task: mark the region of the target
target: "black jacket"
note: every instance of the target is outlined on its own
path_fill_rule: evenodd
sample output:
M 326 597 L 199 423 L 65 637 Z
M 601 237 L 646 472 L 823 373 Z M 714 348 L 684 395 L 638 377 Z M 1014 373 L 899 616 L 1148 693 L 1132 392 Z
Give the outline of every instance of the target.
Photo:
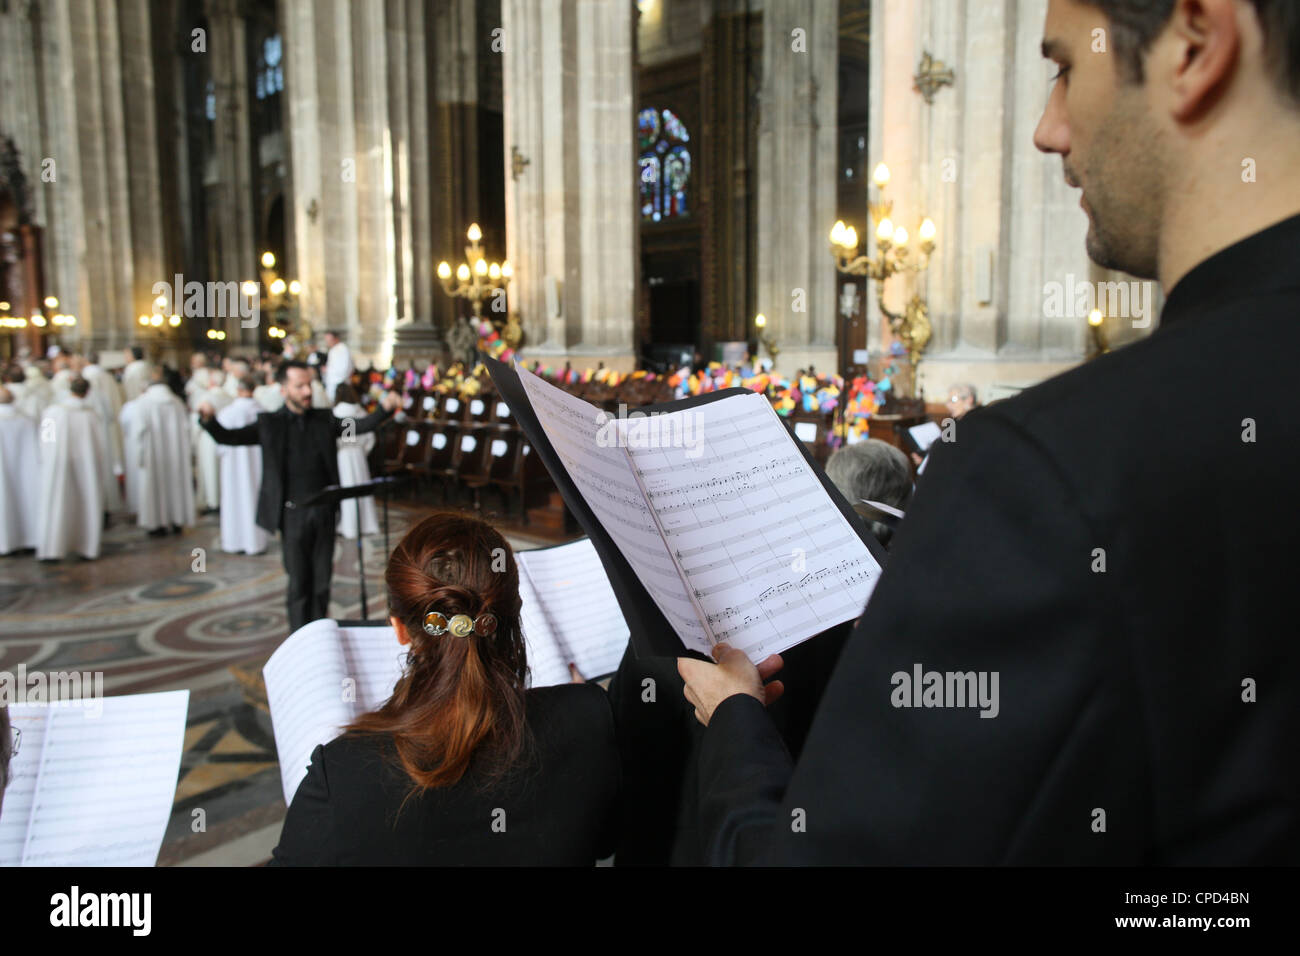
M 260 445 L 263 453 L 263 465 L 256 520 L 258 526 L 271 533 L 279 530 L 285 497 L 283 484 L 284 462 L 287 447 L 286 432 L 294 415 L 286 405 L 274 412 L 259 414 L 254 423 L 237 429 L 227 429 L 218 423 L 215 416 L 200 424 L 218 443 L 230 445 Z M 326 485 L 339 485 L 336 439 L 343 433 L 344 419 L 336 418 L 330 409 L 309 408 L 306 412 L 306 427 L 311 440 L 317 442 L 327 467 Z M 375 430 L 393 414 L 381 407 L 373 413 L 355 421 L 354 434 L 362 434 Z
M 1294 362 L 1300 353 L 1300 216 L 1230 247 L 1197 267 L 1171 290 L 1159 330 L 1139 341 L 963 419 L 953 443 L 940 444 L 891 550 L 891 560 L 837 665 L 797 765 L 792 765 L 766 713 L 754 698 L 735 696 L 717 707 L 701 747 L 701 814 L 712 862 L 928 864 L 1239 864 L 1300 862 L 1300 649 L 1295 624 L 1300 466 L 1300 417 L 1295 414 Z M 999 675 L 997 716 L 982 717 L 979 707 L 903 707 L 899 692 L 918 664 L 928 672 Z M 943 703 L 959 702 L 945 675 Z
M 597 684 L 543 687 L 526 692 L 526 720 L 533 741 L 528 755 L 507 778 L 488 787 L 482 775 L 472 768 L 458 784 L 407 798 L 411 783 L 397 762 L 391 737 L 344 736 L 314 750 L 308 772 L 292 800 L 272 863 L 278 865 L 589 865 L 612 852 L 620 776 L 613 721 L 605 692 Z

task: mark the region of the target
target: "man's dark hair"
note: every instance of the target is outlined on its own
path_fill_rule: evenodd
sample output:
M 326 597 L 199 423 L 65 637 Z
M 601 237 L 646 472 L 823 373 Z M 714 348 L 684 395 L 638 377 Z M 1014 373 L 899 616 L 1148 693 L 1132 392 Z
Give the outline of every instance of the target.
M 79 398 L 83 398 L 87 395 L 90 388 L 90 383 L 80 375 L 71 380 L 69 387 L 72 394 Z
M 239 387 L 243 390 L 248 391 L 250 394 L 255 391 L 258 386 L 258 381 L 252 374 L 241 377 L 239 380 Z
M 297 360 L 285 360 L 280 363 L 276 370 L 275 379 L 278 384 L 284 384 L 287 380 L 289 370 L 295 368 L 310 372 L 310 367 L 304 362 Z
M 136 346 L 131 346 L 130 351 L 134 360 L 142 360 L 144 356 L 144 351 L 142 347 Z
M 1175 0 L 1082 0 L 1101 10 L 1110 20 L 1112 45 L 1127 78 L 1132 82 L 1142 82 L 1144 78 L 1143 60 L 1151 45 L 1167 24 L 1175 6 Z M 1267 61 L 1277 85 L 1295 105 L 1300 106 L 1300 4 L 1293 0 L 1249 0 L 1258 17 L 1264 38 Z

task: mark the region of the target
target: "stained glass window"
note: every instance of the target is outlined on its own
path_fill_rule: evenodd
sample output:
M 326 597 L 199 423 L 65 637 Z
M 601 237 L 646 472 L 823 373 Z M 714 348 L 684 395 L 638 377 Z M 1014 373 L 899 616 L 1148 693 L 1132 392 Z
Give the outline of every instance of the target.
M 264 99 L 283 90 L 282 40 L 279 34 L 272 34 L 263 41 L 255 83 L 255 94 L 258 99 Z
M 690 141 L 689 132 L 678 116 L 670 109 L 645 108 L 638 113 L 639 176 L 642 219 L 648 222 L 658 222 L 688 216 L 688 192 L 692 161 L 690 150 L 687 145 Z

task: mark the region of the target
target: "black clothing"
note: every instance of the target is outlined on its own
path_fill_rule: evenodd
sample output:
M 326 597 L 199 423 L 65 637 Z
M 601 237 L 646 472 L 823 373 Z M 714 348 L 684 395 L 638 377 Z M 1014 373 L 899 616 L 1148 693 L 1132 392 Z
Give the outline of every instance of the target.
M 700 761 L 702 821 L 713 862 L 925 864 L 1243 864 L 1300 862 L 1300 665 L 1293 608 L 1300 520 L 1294 501 L 1300 456 L 1292 367 L 1300 349 L 1300 215 L 1272 227 L 1202 262 L 1173 289 L 1156 333 L 961 420 L 955 442 L 941 444 L 891 549 L 891 558 L 863 617 L 845 647 L 797 765 L 793 765 L 758 701 L 738 695 L 719 705 L 704 736 Z M 918 665 L 929 671 L 999 675 L 997 717 L 986 717 L 945 690 L 944 707 L 903 707 L 899 680 Z
M 291 804 L 272 863 L 278 865 L 590 865 L 612 851 L 620 778 L 613 722 L 605 693 L 597 684 L 543 687 L 526 692 L 526 718 L 533 741 L 527 758 L 508 777 L 486 788 L 484 776 L 473 766 L 458 784 L 409 797 L 410 781 L 401 768 L 391 737 L 348 734 L 314 750 L 310 767 Z
M 329 601 L 337 527 L 337 512 L 335 508 L 320 507 L 305 509 L 285 509 L 282 539 L 282 561 L 289 580 L 286 600 L 291 632 L 306 624 L 329 616 Z
M 308 408 L 301 416 L 291 412 L 287 404 L 274 412 L 259 414 L 255 422 L 242 428 L 226 429 L 213 417 L 200 424 L 218 443 L 232 445 L 260 445 L 263 453 L 263 476 L 257 508 L 257 524 L 271 534 L 280 529 L 284 503 L 295 498 L 285 491 L 290 482 L 303 493 L 310 494 L 339 483 L 337 464 L 336 439 L 343 433 L 344 419 L 336 418 L 329 409 Z M 354 434 L 363 434 L 375 430 L 393 414 L 381 407 L 373 413 L 355 421 Z M 298 429 L 290 439 L 290 425 Z
M 615 721 L 623 773 L 624 793 L 615 865 L 657 865 L 698 866 L 707 862 L 699 821 L 698 755 L 704 732 L 687 700 L 674 658 L 655 657 L 637 658 L 630 644 L 609 686 L 609 698 Z M 782 653 L 785 694 L 767 711 L 787 751 L 798 756 L 827 682 L 853 624 L 846 621 Z
M 298 509 L 288 507 L 288 503 L 301 501 L 326 487 L 339 484 L 336 443 L 345 423 L 329 410 L 310 408 L 300 415 L 291 411 L 287 404 L 275 412 L 259 414 L 254 423 L 237 429 L 225 429 L 214 417 L 200 424 L 220 444 L 262 446 L 263 470 L 257 508 L 257 524 L 268 532 L 282 531 L 282 559 L 290 580 L 286 601 L 290 627 L 294 631 L 313 620 L 327 617 L 335 540 L 336 507 Z M 381 408 L 354 423 L 354 434 L 363 434 L 378 428 L 392 413 Z

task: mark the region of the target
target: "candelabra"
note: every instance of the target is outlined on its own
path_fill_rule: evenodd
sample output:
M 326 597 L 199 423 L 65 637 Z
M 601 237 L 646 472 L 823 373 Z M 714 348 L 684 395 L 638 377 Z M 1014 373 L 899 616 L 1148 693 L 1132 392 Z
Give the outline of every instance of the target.
M 261 255 L 262 286 L 266 291 L 263 309 L 269 312 L 272 320 L 267 330 L 268 337 L 274 339 L 284 339 L 290 336 L 301 345 L 310 341 L 313 333 L 309 325 L 298 320 L 297 310 L 301 284 L 297 279 L 287 281 L 275 273 L 276 258 L 270 250 Z
M 889 322 L 894 336 L 907 350 L 912 368 L 913 382 L 922 353 L 932 336 L 927 303 L 919 294 L 914 294 L 900 314 L 886 307 L 884 300 L 885 284 L 893 276 L 903 273 L 918 274 L 928 269 L 930 257 L 935 248 L 936 227 L 931 219 L 925 217 L 918 229 L 919 253 L 913 255 L 908 232 L 905 228 L 895 226 L 891 218 L 893 202 L 883 197 L 890 178 L 888 167 L 882 162 L 872 175 L 879 194 L 879 201 L 867 203 L 877 242 L 875 256 L 858 255 L 858 236 L 854 228 L 837 221 L 830 233 L 831 252 L 840 273 L 864 277 L 876 283 L 877 301 L 881 312 Z
M 446 261 L 439 262 L 437 273 L 446 294 L 454 298 L 463 298 L 470 303 L 475 320 L 475 333 L 484 316 L 484 303 L 505 291 L 514 273 L 508 260 L 501 263 L 487 261 L 480 244 L 482 233 L 477 223 L 472 223 L 467 231 L 468 245 L 464 247 L 465 261 L 457 266 L 453 283 L 451 265 Z M 505 319 L 492 319 L 492 323 L 510 348 L 517 348 L 521 336 L 521 328 L 508 312 Z
M 760 313 L 755 316 L 754 323 L 758 333 L 758 339 L 762 346 L 767 349 L 772 360 L 774 369 L 780 351 L 776 343 L 774 338 L 764 333 L 767 325 L 767 320 L 764 314 Z
M 1090 358 L 1095 358 L 1110 351 L 1108 339 L 1103 326 L 1104 316 L 1100 310 L 1094 308 L 1088 318 L 1088 322 L 1094 351 Z

